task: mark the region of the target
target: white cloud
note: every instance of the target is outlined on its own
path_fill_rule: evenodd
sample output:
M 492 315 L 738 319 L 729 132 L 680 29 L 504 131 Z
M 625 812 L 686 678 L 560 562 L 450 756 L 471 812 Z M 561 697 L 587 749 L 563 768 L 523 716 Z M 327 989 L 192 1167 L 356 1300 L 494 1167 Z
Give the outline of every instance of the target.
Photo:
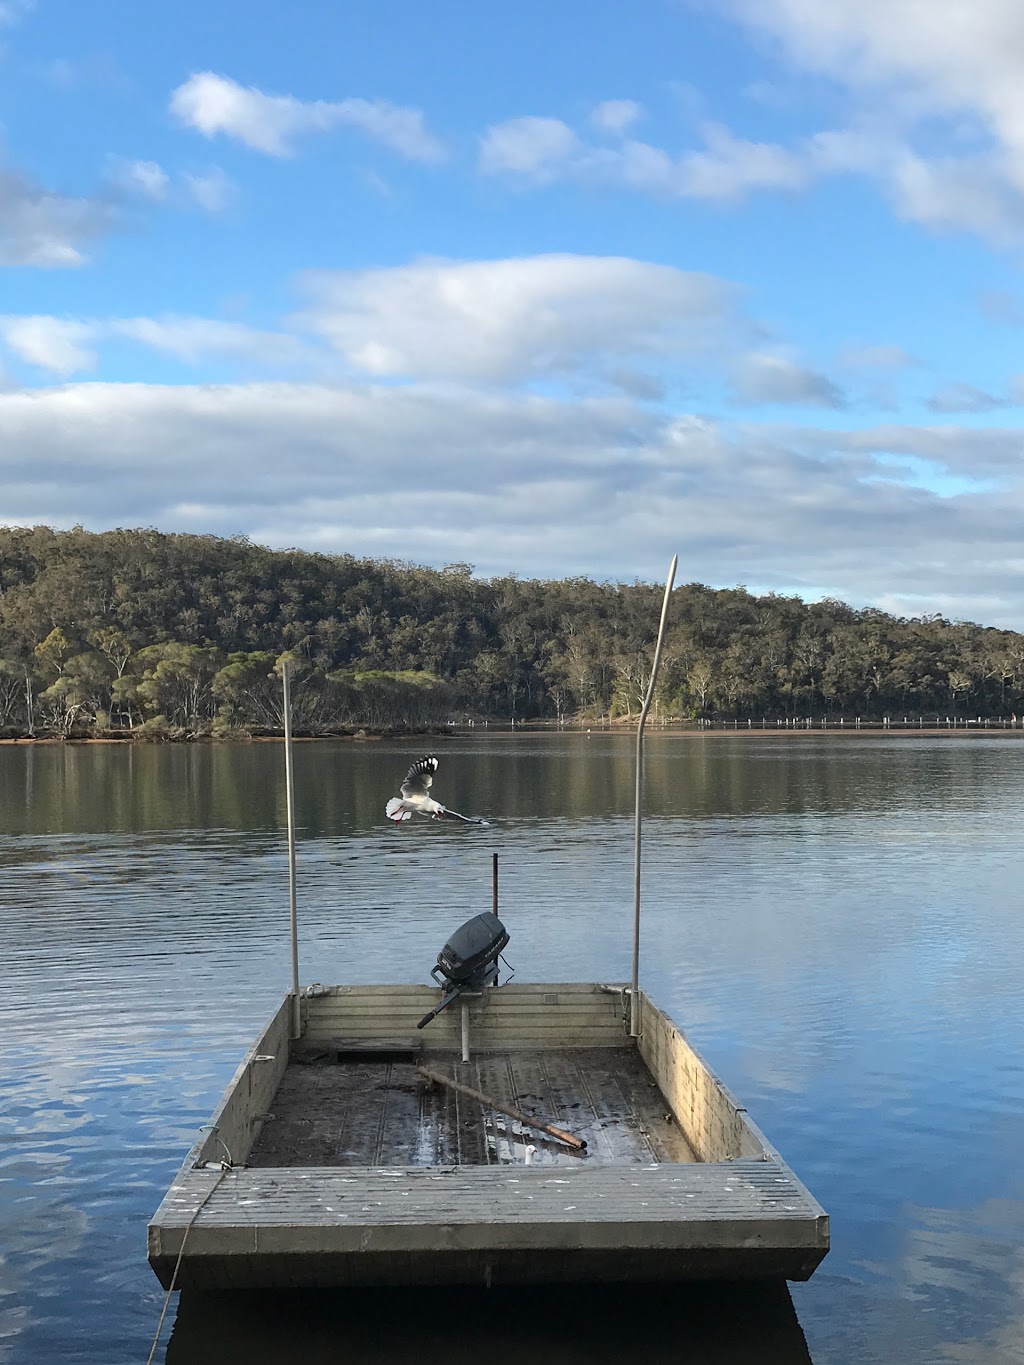
M 68 197 L 43 187 L 16 171 L 0 169 L 0 266 L 68 267 L 81 265 L 85 261 L 84 245 L 108 229 L 112 222 L 111 206 L 98 199 Z
M 207 212 L 214 214 L 225 212 L 234 202 L 237 196 L 237 188 L 227 175 L 219 168 L 215 167 L 204 173 L 185 173 L 184 180 L 188 194 L 192 201 Z
M 950 424 L 936 424 L 927 426 L 887 425 L 848 432 L 842 439 L 844 449 L 871 452 L 888 455 L 898 453 L 932 464 L 943 476 L 971 479 L 980 482 L 996 480 L 1007 487 L 1017 487 L 1024 478 L 1024 429 L 1016 427 L 974 429 Z
M 120 158 L 110 158 L 109 180 L 120 190 L 137 195 L 154 202 L 161 202 L 166 199 L 171 178 L 159 163 L 147 160 L 126 161 Z
M 843 407 L 845 402 L 842 394 L 835 384 L 825 376 L 803 366 L 788 356 L 773 353 L 761 352 L 745 355 L 734 366 L 731 377 L 735 395 L 740 401 L 751 404 L 785 404 L 829 407 L 835 409 Z
M 719 124 L 707 122 L 702 125 L 703 146 L 674 156 L 659 147 L 634 139 L 617 139 L 611 144 L 588 143 L 560 119 L 522 116 L 490 127 L 481 139 L 479 165 L 482 173 L 514 177 L 540 185 L 561 179 L 623 187 L 664 196 L 733 201 L 755 190 L 802 188 L 811 177 L 811 160 L 805 151 L 793 152 L 778 145 L 741 140 Z M 614 135 L 624 131 L 629 119 L 614 124 L 621 111 L 598 126 Z
M 149 160 L 132 161 L 111 155 L 108 159 L 106 181 L 118 195 L 135 197 L 154 203 L 168 203 L 179 208 L 194 205 L 212 214 L 222 213 L 231 206 L 237 195 L 237 187 L 221 169 L 215 166 L 204 172 L 180 172 L 173 177 L 159 163 Z
M 76 318 L 8 316 L 0 321 L 0 334 L 14 357 L 62 377 L 97 367 L 96 353 L 112 340 L 128 340 L 195 367 L 211 359 L 321 376 L 355 375 L 389 382 L 522 388 L 574 394 L 620 392 L 642 402 L 658 402 L 730 373 L 735 395 L 743 402 L 843 406 L 843 396 L 833 382 L 780 348 L 749 350 L 760 328 L 742 312 L 740 290 L 716 277 L 632 259 L 561 254 L 487 261 L 423 261 L 392 269 L 307 272 L 298 282 L 307 306 L 277 329 L 260 330 L 236 321 L 190 316 Z
M 560 181 L 625 188 L 664 197 L 730 202 L 760 191 L 798 191 L 824 176 L 859 175 L 878 181 L 901 218 L 931 227 L 965 229 L 1004 245 L 1024 242 L 1024 142 L 1018 155 L 1004 147 L 985 152 L 921 155 L 911 146 L 906 110 L 895 113 L 869 110 L 848 127 L 820 131 L 789 146 L 741 138 L 719 123 L 706 120 L 699 125 L 703 145 L 676 153 L 623 135 L 629 120 L 616 125 L 616 114 L 591 119 L 612 141 L 588 141 L 560 119 L 529 116 L 512 119 L 489 128 L 480 141 L 479 167 L 484 174 L 504 176 L 527 185 L 545 185 Z
M 661 196 L 674 197 L 680 193 L 679 165 L 663 150 L 637 140 L 625 140 L 620 146 L 613 148 L 591 148 L 568 172 L 582 180 L 608 184 Z
M 414 377 L 466 382 L 511 382 L 538 376 L 559 376 L 607 362 L 646 360 L 660 367 L 670 358 L 706 350 L 721 338 L 735 307 L 736 290 L 713 277 L 623 258 L 550 255 L 488 262 L 429 261 L 389 270 L 311 273 L 303 278 L 311 302 L 296 324 L 326 339 L 353 369 L 377 377 Z
M 304 133 L 324 132 L 339 126 L 355 127 L 408 159 L 427 163 L 440 160 L 445 152 L 439 141 L 425 129 L 422 112 L 378 100 L 351 98 L 338 102 L 301 100 L 291 96 L 269 95 L 253 87 L 244 87 L 229 78 L 210 72 L 194 73 L 171 94 L 170 109 L 179 121 L 211 138 L 219 133 L 237 139 L 253 149 L 278 157 L 292 154 L 294 141 Z
M 575 133 L 559 119 L 527 116 L 505 121 L 488 129 L 481 139 L 480 166 L 485 173 L 522 175 L 540 180 L 553 178 L 564 170 L 578 153 L 580 146 Z
M 98 333 L 125 337 L 170 355 L 186 364 L 198 364 L 207 358 L 221 356 L 254 361 L 267 366 L 294 365 L 304 357 L 304 347 L 297 338 L 285 334 L 252 329 L 242 324 L 195 317 L 116 319 L 96 326 Z
M 988 157 L 946 157 L 927 159 L 907 151 L 891 168 L 888 180 L 895 208 L 901 217 L 937 228 L 949 227 L 966 229 L 1001 245 L 1014 245 L 1024 240 L 1024 202 L 1017 187 L 1009 181 L 998 160 Z
M 397 106 L 385 100 L 350 98 L 335 105 L 338 123 L 359 129 L 410 160 L 428 163 L 438 162 L 446 156 L 443 145 L 425 129 L 422 112 Z
M 970 384 L 962 382 L 951 382 L 940 387 L 927 401 L 928 409 L 938 413 L 977 413 L 990 411 L 1005 405 L 1006 400 L 984 391 Z
M 877 112 L 856 127 L 819 133 L 807 140 L 804 148 L 809 175 L 861 174 L 879 182 L 899 217 L 935 229 L 965 229 L 1004 246 L 1024 240 L 1024 182 L 1014 173 L 1005 150 L 920 154 L 911 147 L 913 129 L 905 126 L 906 118 L 882 118 Z
M 916 97 L 919 107 L 936 113 L 969 112 L 983 119 L 1000 143 L 1024 150 L 1024 86 L 1019 77 L 1024 58 L 1024 10 L 1016 0 L 832 0 L 732 0 L 731 7 L 749 26 L 778 37 L 789 56 L 801 66 L 823 72 L 851 86 L 891 93 L 905 104 L 908 93 Z
M 130 160 L 112 155 L 107 158 L 106 181 L 118 197 L 140 199 L 155 204 L 167 204 L 178 209 L 196 206 L 211 214 L 223 213 L 232 205 L 237 195 L 237 187 L 219 167 L 214 166 L 203 172 L 177 172 L 173 176 L 160 164 L 151 160 Z
M 523 184 L 548 184 L 560 180 L 621 187 L 664 196 L 730 201 L 761 190 L 797 191 L 822 176 L 864 175 L 879 184 L 901 218 L 931 228 L 965 230 L 1003 246 L 1024 244 L 1024 7 L 1016 0 L 794 0 L 727 0 L 727 9 L 762 40 L 767 32 L 796 67 L 830 76 L 854 93 L 854 111 L 850 126 L 824 130 L 786 145 L 742 139 L 713 121 L 702 124 L 703 146 L 675 151 L 624 136 L 640 111 L 631 101 L 609 100 L 597 106 L 590 120 L 599 140 L 589 139 L 558 118 L 523 117 L 492 126 L 481 139 L 480 168 L 485 173 L 516 178 Z
M 173 114 L 183 123 L 210 137 L 223 133 L 267 154 L 282 156 L 290 154 L 292 141 L 300 132 L 323 131 L 331 127 L 330 105 L 323 101 L 305 102 L 290 97 L 268 96 L 253 88 L 244 88 L 233 81 L 210 72 L 192 75 L 172 93 L 170 107 Z
M 211 359 L 224 358 L 266 366 L 291 367 L 310 360 L 308 349 L 298 338 L 286 334 L 256 330 L 237 323 L 194 317 L 87 319 L 0 315 L 0 336 L 10 352 L 20 360 L 62 378 L 98 368 L 97 347 L 109 339 L 125 338 L 170 356 L 184 364 L 197 365 Z
M 627 99 L 613 99 L 601 102 L 592 111 L 590 117 L 594 126 L 607 133 L 621 133 L 634 124 L 643 114 L 643 107 L 635 101 Z
M 0 472 L 7 520 L 96 527 L 133 524 L 251 535 L 259 541 L 436 563 L 466 558 L 485 573 L 649 577 L 684 543 L 691 577 L 711 583 L 755 582 L 785 590 L 805 583 L 860 604 L 881 601 L 1019 624 L 1024 605 L 1024 565 L 1018 537 L 1024 510 L 1024 443 L 1019 429 L 975 431 L 954 427 L 887 427 L 845 432 L 790 426 L 720 424 L 692 416 L 660 417 L 622 398 L 567 402 L 525 395 L 289 384 L 169 386 L 91 384 L 0 396 Z M 913 471 L 925 467 L 959 480 L 965 492 L 931 493 Z M 906 476 L 887 459 L 907 455 Z
M 74 320 L 43 316 L 0 316 L 0 335 L 10 350 L 23 361 L 56 375 L 63 377 L 95 368 L 97 357 L 87 344 L 92 338 L 92 329 L 87 325 Z
M 706 150 L 687 154 L 679 162 L 679 193 L 692 197 L 714 199 L 736 199 L 753 190 L 802 188 L 810 178 L 805 159 L 800 155 L 775 144 L 755 143 L 734 137 L 728 129 L 716 124 L 707 124 L 704 129 Z
M 929 226 L 964 228 L 1003 244 L 1024 238 L 1024 83 L 1019 79 L 1024 57 L 1024 8 L 1015 0 L 829 0 L 729 0 L 729 8 L 747 27 L 777 39 L 785 56 L 799 68 L 825 74 L 851 89 L 866 115 L 878 125 L 875 136 L 858 140 L 858 134 L 837 134 L 848 141 L 845 149 L 831 148 L 848 162 L 830 167 L 880 176 L 902 216 Z M 907 133 L 927 121 L 945 129 L 950 139 L 968 135 L 988 144 L 973 154 L 920 154 L 909 143 Z M 861 165 L 849 164 L 853 153 L 859 154 Z

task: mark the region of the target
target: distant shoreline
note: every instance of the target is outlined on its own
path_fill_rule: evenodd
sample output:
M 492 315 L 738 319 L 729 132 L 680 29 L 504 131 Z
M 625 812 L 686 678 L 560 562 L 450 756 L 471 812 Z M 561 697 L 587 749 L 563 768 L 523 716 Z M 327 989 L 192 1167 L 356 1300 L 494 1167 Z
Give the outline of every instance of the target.
M 1024 740 L 1024 723 L 1014 725 L 999 724 L 960 726 L 862 726 L 762 727 L 698 727 L 675 724 L 648 724 L 645 732 L 648 737 L 659 735 L 685 739 L 718 740 L 731 738 L 786 740 L 872 738 L 926 739 L 979 738 L 1013 738 Z M 441 742 L 480 734 L 509 739 L 522 735 L 540 736 L 635 734 L 635 726 L 619 722 L 594 726 L 541 724 L 516 726 L 515 731 L 499 722 L 491 726 L 461 726 L 440 730 L 375 732 L 292 736 L 295 743 L 345 742 L 370 743 L 386 740 L 427 740 Z M 0 747 L 160 746 L 283 743 L 283 734 L 156 737 L 126 734 L 122 736 L 45 736 L 0 738 Z

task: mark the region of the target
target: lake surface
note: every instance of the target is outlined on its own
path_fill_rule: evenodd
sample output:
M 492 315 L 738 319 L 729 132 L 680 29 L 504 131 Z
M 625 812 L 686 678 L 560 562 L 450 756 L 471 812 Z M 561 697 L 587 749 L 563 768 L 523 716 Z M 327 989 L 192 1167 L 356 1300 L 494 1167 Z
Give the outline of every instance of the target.
M 648 736 L 642 977 L 832 1216 L 832 1251 L 808 1284 L 645 1293 L 460 1295 L 398 1296 L 175 1295 L 155 1359 L 197 1365 L 206 1360 L 532 1361 L 537 1365 L 629 1358 L 663 1361 L 965 1362 L 987 1365 L 1024 1361 L 1024 744 L 1019 739 L 684 735 L 655 731 Z M 278 1004 L 290 980 L 282 753 L 278 745 L 0 747 L 0 1027 L 0 1362 L 145 1362 L 165 1298 L 145 1259 L 145 1226 L 256 1031 Z M 501 855 L 501 914 L 513 938 L 506 953 L 520 980 L 627 980 L 631 966 L 633 737 L 569 732 L 443 738 L 435 792 L 453 808 L 493 819 L 492 829 L 417 820 L 396 829 L 382 815 L 420 742 L 314 743 L 296 745 L 301 975 L 304 982 L 423 981 L 452 928 L 491 904 L 491 852 Z M 452 1342 L 451 1322 L 465 1314 L 471 1336 Z

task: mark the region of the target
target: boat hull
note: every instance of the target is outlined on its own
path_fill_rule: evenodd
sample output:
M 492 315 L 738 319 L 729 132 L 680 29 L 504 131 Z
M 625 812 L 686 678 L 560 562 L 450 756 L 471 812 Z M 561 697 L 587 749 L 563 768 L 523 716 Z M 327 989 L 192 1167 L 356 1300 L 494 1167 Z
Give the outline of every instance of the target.
M 691 1279 L 808 1278 L 829 1249 L 828 1217 L 668 1017 L 643 997 L 640 1039 L 628 1036 L 622 988 L 574 983 L 496 987 L 469 1004 L 470 1062 L 462 1061 L 463 1023 L 454 1008 L 416 1038 L 414 1023 L 438 998 L 433 988 L 388 986 L 323 988 L 303 1000 L 303 1038 L 290 1041 L 288 999 L 241 1064 L 206 1136 L 189 1155 L 149 1227 L 149 1260 L 164 1287 L 322 1287 L 345 1285 L 661 1282 Z M 274 1134 L 287 1124 L 288 1065 L 304 1067 L 296 1133 L 311 1114 L 311 1066 L 322 1068 L 322 1083 L 354 1077 L 332 1152 L 317 1146 L 310 1165 L 297 1142 Z M 463 1093 L 443 1100 L 424 1088 L 415 1067 L 422 1058 L 454 1077 L 484 1078 L 493 1096 L 502 1077 L 520 1098 L 524 1119 L 546 1117 L 587 1137 L 585 1158 Z M 406 1152 L 401 1164 L 368 1156 Z M 290 1164 L 262 1164 L 269 1149 L 274 1161 L 287 1152 Z

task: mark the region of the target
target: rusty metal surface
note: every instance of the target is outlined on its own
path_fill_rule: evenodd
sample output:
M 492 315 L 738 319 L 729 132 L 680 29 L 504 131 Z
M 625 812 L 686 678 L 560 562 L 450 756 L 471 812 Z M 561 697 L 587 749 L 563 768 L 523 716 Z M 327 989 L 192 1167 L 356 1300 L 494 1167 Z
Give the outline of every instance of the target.
M 247 1164 L 251 1167 L 416 1166 L 509 1165 L 523 1162 L 526 1144 L 535 1146 L 534 1164 L 553 1166 L 585 1161 L 620 1165 L 694 1161 L 693 1155 L 642 1060 L 635 1051 L 622 1047 L 480 1053 L 467 1064 L 448 1059 L 436 1064 L 462 1082 L 528 1114 L 563 1127 L 588 1141 L 588 1152 L 583 1156 L 454 1091 L 426 1088 L 415 1075 L 414 1061 L 349 1057 L 339 1063 L 328 1055 L 309 1064 L 290 1064 L 270 1108 L 274 1117 L 266 1122 Z

